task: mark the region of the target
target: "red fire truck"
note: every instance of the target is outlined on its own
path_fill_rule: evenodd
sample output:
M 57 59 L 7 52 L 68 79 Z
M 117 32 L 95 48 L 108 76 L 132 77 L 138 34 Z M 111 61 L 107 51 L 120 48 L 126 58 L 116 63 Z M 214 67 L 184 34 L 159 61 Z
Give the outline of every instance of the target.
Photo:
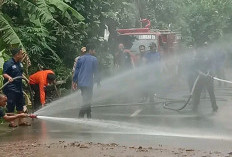
M 143 28 L 122 29 L 117 29 L 119 43 L 123 43 L 127 49 L 131 49 L 129 50 L 134 54 L 138 54 L 139 52 L 139 46 L 141 45 L 145 45 L 147 51 L 148 49 L 149 51 L 149 44 L 152 42 L 156 43 L 158 50 L 164 57 L 168 56 L 174 52 L 177 47 L 180 40 L 181 38 L 179 33 L 173 32 L 169 30 L 158 30 L 150 29 L 150 21 L 146 19 L 140 21 L 143 22 L 147 22 L 147 25 Z

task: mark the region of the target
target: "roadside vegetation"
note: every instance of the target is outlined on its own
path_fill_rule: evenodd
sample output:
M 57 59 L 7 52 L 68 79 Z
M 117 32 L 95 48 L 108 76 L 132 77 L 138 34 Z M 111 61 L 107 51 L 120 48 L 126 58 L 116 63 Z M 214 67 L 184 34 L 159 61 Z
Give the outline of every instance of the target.
M 201 0 L 197 1 L 193 0 L 146 0 L 142 1 L 138 0 L 72 0 L 0 0 L 0 68 L 4 62 L 9 56 L 9 48 L 20 45 L 29 57 L 31 64 L 25 59 L 26 73 L 27 75 L 37 71 L 40 67 L 53 69 L 58 75 L 58 80 L 70 80 L 74 57 L 79 54 L 81 47 L 90 41 L 96 43 L 98 46 L 97 56 L 100 60 L 101 70 L 104 76 L 110 75 L 111 62 L 112 58 L 110 57 L 114 52 L 117 45 L 115 39 L 117 35 L 115 30 L 119 28 L 126 28 L 141 27 L 139 20 L 144 18 L 151 19 L 151 28 L 156 29 L 169 29 L 178 32 L 182 35 L 182 39 L 183 45 L 192 45 L 199 46 L 206 41 L 211 42 L 222 38 L 227 34 L 232 32 L 232 0 Z M 107 24 L 110 34 L 108 42 L 104 41 L 103 36 Z M 69 83 L 66 88 L 70 88 Z

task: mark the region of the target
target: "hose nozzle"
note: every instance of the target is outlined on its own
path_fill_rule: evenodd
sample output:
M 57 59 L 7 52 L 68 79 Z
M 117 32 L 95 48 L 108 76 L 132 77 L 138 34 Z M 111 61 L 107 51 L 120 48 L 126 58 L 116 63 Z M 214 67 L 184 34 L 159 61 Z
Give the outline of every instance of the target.
M 37 115 L 33 114 L 31 114 L 27 117 L 33 118 L 31 119 L 37 118 Z

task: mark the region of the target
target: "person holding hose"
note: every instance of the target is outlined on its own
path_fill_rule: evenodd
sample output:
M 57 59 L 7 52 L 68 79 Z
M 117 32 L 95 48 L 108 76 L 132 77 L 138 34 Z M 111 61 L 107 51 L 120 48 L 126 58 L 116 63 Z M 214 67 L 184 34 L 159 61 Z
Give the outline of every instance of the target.
M 198 76 L 199 74 L 199 78 L 197 82 L 196 81 L 195 89 L 194 89 L 192 97 L 193 111 L 196 112 L 198 111 L 198 107 L 200 102 L 200 97 L 203 89 L 205 89 L 207 90 L 209 94 L 213 112 L 217 112 L 218 108 L 214 91 L 214 84 L 213 79 L 208 75 L 211 73 L 212 69 L 212 59 L 210 55 L 205 52 L 203 52 L 207 50 L 204 49 L 204 50 L 198 52 L 195 57 L 193 63 L 192 70 L 193 74 L 192 76 L 196 79 Z M 207 45 L 206 41 L 204 44 L 204 47 L 208 46 Z
M 21 48 L 13 48 L 11 51 L 11 53 L 13 57 L 4 63 L 3 68 L 3 75 L 4 79 L 3 83 L 6 84 L 4 83 L 10 82 L 3 88 L 3 92 L 7 97 L 7 106 L 6 106 L 8 114 L 9 113 L 14 113 L 16 107 L 16 109 L 17 113 L 20 114 L 24 112 L 23 109 L 24 104 L 25 106 L 24 96 L 23 98 L 22 80 L 21 78 L 13 80 L 13 78 L 18 77 L 22 77 L 23 71 L 23 66 L 21 62 L 21 61 L 23 58 L 23 52 Z M 26 122 L 24 122 L 22 117 L 19 117 L 18 119 L 19 121 L 18 122 L 20 126 L 29 126 L 30 124 Z M 10 127 L 14 127 L 18 126 L 13 122 L 15 121 L 11 121 L 9 125 Z
M 44 107 L 46 102 L 46 98 L 45 87 L 49 84 L 55 83 L 56 77 L 55 73 L 51 70 L 41 70 L 43 71 L 39 71 L 29 76 L 29 83 L 31 87 L 34 92 L 34 101 L 35 109 L 37 109 L 42 106 L 43 107 Z
M 24 113 L 16 114 L 9 114 L 5 113 L 3 107 L 5 107 L 7 102 L 7 97 L 5 95 L 1 94 L 0 95 L 0 118 L 2 118 L 6 121 L 10 122 L 9 126 L 12 127 L 17 127 L 17 125 L 12 125 L 11 122 L 15 120 L 20 118 L 24 118 L 29 117 L 29 115 Z

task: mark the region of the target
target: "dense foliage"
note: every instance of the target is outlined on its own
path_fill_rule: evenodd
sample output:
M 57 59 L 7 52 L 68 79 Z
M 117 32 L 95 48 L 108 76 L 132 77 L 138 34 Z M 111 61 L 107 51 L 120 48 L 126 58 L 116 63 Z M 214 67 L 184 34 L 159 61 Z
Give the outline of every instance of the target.
M 220 39 L 226 34 L 231 33 L 232 21 L 232 0 L 226 0 L 142 0 L 144 1 L 136 0 L 76 0 L 0 0 L 0 52 L 5 54 L 10 47 L 20 44 L 30 57 L 32 64 L 29 69 L 29 73 L 36 71 L 41 66 L 48 68 L 54 69 L 61 79 L 67 78 L 70 74 L 74 58 L 78 55 L 80 48 L 88 42 L 92 42 L 96 43 L 98 49 L 97 54 L 101 64 L 102 71 L 106 74 L 110 66 L 110 54 L 113 53 L 117 45 L 116 35 L 116 29 L 121 28 L 141 27 L 139 19 L 147 18 L 151 20 L 152 28 L 157 29 L 169 29 L 180 32 L 186 45 L 190 44 L 199 46 L 205 41 L 209 42 Z M 110 34 L 109 42 L 103 41 L 103 35 L 107 24 Z

